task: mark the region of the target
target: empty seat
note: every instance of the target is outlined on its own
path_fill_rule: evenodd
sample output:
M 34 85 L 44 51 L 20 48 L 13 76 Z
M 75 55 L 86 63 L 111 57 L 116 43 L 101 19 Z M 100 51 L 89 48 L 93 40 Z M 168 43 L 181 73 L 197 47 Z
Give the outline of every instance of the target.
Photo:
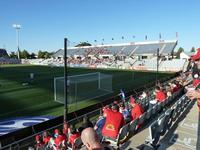
M 129 123 L 130 127 L 129 125 L 129 130 L 130 134 L 134 134 L 136 132 L 139 120 L 139 118 L 138 118 L 134 120 Z
M 144 123 L 145 121 L 147 112 L 144 112 L 139 118 L 138 125 L 140 125 Z
M 150 118 L 152 114 L 152 110 L 154 109 L 151 108 L 147 110 L 146 119 L 149 119 Z
M 153 106 L 152 114 L 155 115 L 157 112 L 158 105 L 156 104 L 157 105 Z
M 179 105 L 175 104 L 172 109 L 172 116 L 171 117 L 174 122 L 177 118 L 178 116 L 177 108 L 178 110 L 178 106 Z

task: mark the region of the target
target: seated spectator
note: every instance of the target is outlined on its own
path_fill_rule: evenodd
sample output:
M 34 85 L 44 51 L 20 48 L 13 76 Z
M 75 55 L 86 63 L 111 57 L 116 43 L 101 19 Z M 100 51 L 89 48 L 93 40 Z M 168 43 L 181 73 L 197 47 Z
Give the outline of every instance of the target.
M 163 102 L 166 98 L 166 94 L 161 90 L 159 86 L 156 86 L 155 91 L 155 100 L 157 100 L 159 102 Z
M 87 128 L 83 130 L 81 134 L 81 139 L 84 145 L 86 146 L 87 150 L 112 150 L 112 148 L 107 146 L 108 145 L 103 145 L 101 144 L 99 139 L 98 138 L 96 133 L 93 128 Z
M 107 106 L 103 107 L 103 114 L 106 116 L 107 111 L 111 110 L 112 105 L 105 105 Z
M 61 132 L 62 131 L 58 129 L 56 135 L 57 133 L 56 139 L 55 137 L 54 142 L 56 149 L 60 150 L 58 149 L 60 149 L 61 146 L 62 148 L 65 147 L 65 143 L 67 139 L 66 140 L 66 135 L 65 135 Z
M 56 138 L 58 136 L 59 130 L 60 129 L 55 129 L 54 132 L 54 138 Z
M 63 127 L 63 135 L 64 133 L 67 137 L 68 135 L 68 129 L 69 131 L 68 123 L 66 122 L 64 122 Z
M 175 82 L 171 83 L 172 94 L 173 93 L 177 92 L 180 88 L 180 85 L 176 82 Z
M 139 97 L 139 99 L 143 99 L 147 97 L 147 93 L 144 91 L 143 92 Z
M 71 145 L 73 149 L 74 147 L 75 138 L 76 140 L 79 136 L 80 137 L 81 133 L 80 135 L 80 132 L 77 132 L 75 127 L 73 126 L 75 125 L 70 125 L 70 130 L 69 128 L 70 131 L 69 136 L 69 140 L 68 140 L 70 145 Z
M 36 141 L 36 145 L 35 146 L 37 150 L 42 149 L 44 146 L 44 141 L 43 143 L 42 139 L 40 135 L 36 135 L 35 139 Z
M 123 116 L 119 111 L 119 106 L 115 104 L 113 104 L 112 109 L 113 110 L 107 110 L 106 115 L 106 121 L 104 126 L 102 130 L 102 132 L 103 136 L 108 137 L 115 139 L 117 136 L 121 127 L 124 125 L 124 120 Z
M 171 86 L 166 86 L 166 92 L 167 98 L 172 96 L 172 91 L 170 87 Z
M 94 129 L 97 133 L 100 140 L 102 139 L 102 130 L 105 123 L 106 119 L 104 115 L 100 115 L 94 127 Z
M 47 131 L 44 131 L 43 134 L 43 143 L 46 145 L 48 145 L 49 141 L 50 141 L 51 137 Z
M 133 107 L 131 111 L 132 120 L 134 120 L 140 117 L 140 114 L 141 116 L 144 112 L 144 109 L 138 104 L 133 101 L 132 100 L 131 106 Z
M 131 103 L 135 103 L 135 100 L 133 96 L 131 94 L 130 96 L 130 106 L 131 104 Z
M 129 122 L 130 120 L 130 113 L 128 109 L 128 105 L 126 108 L 123 103 L 121 104 L 120 105 L 119 112 L 122 113 L 122 114 L 124 118 L 125 122 Z

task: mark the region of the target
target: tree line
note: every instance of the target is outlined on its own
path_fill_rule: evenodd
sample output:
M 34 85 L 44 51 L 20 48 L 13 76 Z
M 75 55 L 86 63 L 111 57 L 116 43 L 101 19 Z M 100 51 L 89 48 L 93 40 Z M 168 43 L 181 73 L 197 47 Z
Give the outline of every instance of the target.
M 174 54 L 177 58 L 180 58 L 180 53 L 184 52 L 184 48 L 180 47 L 179 47 L 176 53 L 175 51 Z M 196 52 L 196 51 L 195 47 L 192 47 L 190 51 L 191 52 Z
M 54 54 L 46 51 L 39 50 L 37 54 L 35 53 L 30 53 L 26 50 L 21 50 L 23 51 L 19 51 L 20 60 L 21 59 L 31 59 L 42 58 L 46 59 L 51 57 L 51 56 Z M 16 52 L 11 52 L 10 54 L 10 58 L 18 58 L 18 53 Z

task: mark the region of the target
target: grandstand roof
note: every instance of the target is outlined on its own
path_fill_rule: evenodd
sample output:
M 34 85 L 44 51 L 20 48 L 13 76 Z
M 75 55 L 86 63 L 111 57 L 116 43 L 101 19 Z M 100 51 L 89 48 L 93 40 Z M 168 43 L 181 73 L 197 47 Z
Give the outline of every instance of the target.
M 69 47 L 67 50 L 67 54 L 68 56 L 79 55 L 89 55 L 90 53 L 95 54 L 94 52 L 99 53 L 101 54 L 103 51 L 103 54 L 123 55 L 129 56 L 133 55 L 150 54 L 156 54 L 158 49 L 160 50 L 160 54 L 165 55 L 171 54 L 171 53 L 174 49 L 176 46 L 178 41 L 176 40 L 164 40 L 160 41 L 151 41 L 139 42 L 135 42 L 116 44 L 99 45 L 93 46 L 75 47 Z M 63 56 L 64 51 L 62 50 L 64 49 L 60 49 L 53 55 L 56 57 Z

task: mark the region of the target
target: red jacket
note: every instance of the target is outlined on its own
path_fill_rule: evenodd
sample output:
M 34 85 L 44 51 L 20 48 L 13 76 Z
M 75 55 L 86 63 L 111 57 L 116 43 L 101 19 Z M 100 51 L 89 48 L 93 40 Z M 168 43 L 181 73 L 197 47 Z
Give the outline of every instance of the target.
M 69 137 L 69 141 L 71 145 L 74 145 L 75 139 L 81 136 L 81 135 L 78 131 L 78 133 L 73 134 Z
M 111 110 L 107 110 L 106 115 L 106 121 L 104 126 L 102 130 L 102 132 L 103 136 L 107 136 L 112 138 L 116 138 L 118 134 L 120 129 L 124 124 L 124 119 L 123 115 L 119 112 L 115 111 L 117 112 Z
M 140 117 L 140 115 L 142 115 L 144 111 L 143 110 L 140 105 L 136 104 L 135 105 L 132 109 L 131 111 L 132 119 L 133 120 L 134 120 Z
M 63 133 L 62 135 L 58 135 L 55 139 L 54 142 L 57 148 L 59 145 L 60 144 L 67 139 L 66 138 L 66 137 Z
M 51 136 L 47 136 L 43 138 L 43 140 L 44 144 L 48 144 L 49 140 L 50 142 Z
M 165 100 L 166 98 L 166 94 L 162 91 L 158 91 L 157 93 L 156 91 L 155 99 L 159 102 L 161 102 Z
M 193 79 L 193 86 L 196 86 L 200 83 L 200 79 Z

